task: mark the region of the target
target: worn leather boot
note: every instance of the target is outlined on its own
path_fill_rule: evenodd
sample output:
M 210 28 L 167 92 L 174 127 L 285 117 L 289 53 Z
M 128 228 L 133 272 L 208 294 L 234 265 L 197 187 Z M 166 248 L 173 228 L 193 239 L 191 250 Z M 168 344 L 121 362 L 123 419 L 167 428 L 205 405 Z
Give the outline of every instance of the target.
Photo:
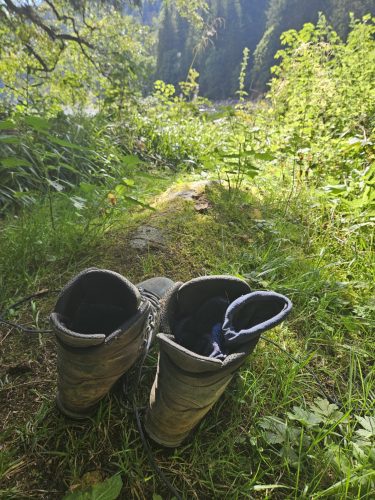
M 58 371 L 57 392 L 57 405 L 63 413 L 73 418 L 86 418 L 94 412 L 98 403 L 107 393 L 116 381 L 132 367 L 142 353 L 146 344 L 150 344 L 158 327 L 159 315 L 159 301 L 174 283 L 167 278 L 153 278 L 143 282 L 136 286 L 119 274 L 112 271 L 90 268 L 80 273 L 65 286 L 60 295 L 51 316 L 51 322 L 56 334 L 57 344 L 57 367 Z
M 254 349 L 262 333 L 280 323 L 290 311 L 292 306 L 288 298 L 273 292 L 251 292 L 249 286 L 242 280 L 228 276 L 213 276 L 194 279 L 184 284 L 178 283 L 173 287 L 165 300 L 163 311 L 162 333 L 157 335 L 160 347 L 157 374 L 151 391 L 149 407 L 145 417 L 145 430 L 154 441 L 168 447 L 175 447 L 181 444 L 223 393 L 236 371 Z

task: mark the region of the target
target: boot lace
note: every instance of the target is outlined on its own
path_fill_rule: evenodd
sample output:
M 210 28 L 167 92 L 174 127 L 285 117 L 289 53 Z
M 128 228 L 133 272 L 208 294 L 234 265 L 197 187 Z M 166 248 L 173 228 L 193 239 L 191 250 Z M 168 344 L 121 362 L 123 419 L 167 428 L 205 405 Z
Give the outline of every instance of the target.
M 149 302 L 150 306 L 150 311 L 147 322 L 145 332 L 145 336 L 144 353 L 141 365 L 143 365 L 144 360 L 147 355 L 149 350 L 156 331 L 159 328 L 161 316 L 160 311 L 160 298 L 155 294 L 140 287 L 139 289 L 143 298 Z
M 122 379 L 122 387 L 123 393 L 126 399 L 129 399 L 129 393 L 135 394 L 138 386 L 139 386 L 142 375 L 144 364 L 150 349 L 155 333 L 159 327 L 161 315 L 160 312 L 160 298 L 155 294 L 142 288 L 139 288 L 143 301 L 147 301 L 151 307 L 144 331 L 144 337 L 142 349 L 143 351 L 135 366 L 135 377 L 131 383 L 127 373 Z

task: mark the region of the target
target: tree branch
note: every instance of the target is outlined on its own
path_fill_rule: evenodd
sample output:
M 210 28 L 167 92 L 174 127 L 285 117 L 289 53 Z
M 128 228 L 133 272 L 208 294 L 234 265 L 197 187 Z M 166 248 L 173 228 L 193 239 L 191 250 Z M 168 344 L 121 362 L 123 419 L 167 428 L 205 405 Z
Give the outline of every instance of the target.
M 70 41 L 78 43 L 85 46 L 89 48 L 93 48 L 92 44 L 83 38 L 75 31 L 75 35 L 64 33 L 59 33 L 55 31 L 52 27 L 47 25 L 31 6 L 28 5 L 20 6 L 15 5 L 11 0 L 4 0 L 6 6 L 9 12 L 26 18 L 34 24 L 41 28 L 49 37 L 53 41 L 57 40 Z M 50 7 L 52 2 L 47 2 Z M 57 11 L 54 7 L 55 16 Z M 75 26 L 74 24 L 73 30 Z
M 60 52 L 56 58 L 54 63 L 53 66 L 49 67 L 45 61 L 28 42 L 25 46 L 28 52 L 38 61 L 42 68 L 43 69 L 35 69 L 35 71 L 44 71 L 47 73 L 54 71 L 64 47 L 63 44 L 60 48 Z

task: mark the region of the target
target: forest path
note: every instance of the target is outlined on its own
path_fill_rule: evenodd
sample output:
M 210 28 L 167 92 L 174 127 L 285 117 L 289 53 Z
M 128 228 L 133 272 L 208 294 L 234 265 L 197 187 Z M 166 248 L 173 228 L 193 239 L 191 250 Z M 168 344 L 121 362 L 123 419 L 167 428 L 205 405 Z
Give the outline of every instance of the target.
M 206 213 L 209 208 L 209 202 L 206 195 L 206 188 L 213 184 L 213 181 L 195 181 L 181 185 L 173 185 L 169 188 L 161 195 L 156 197 L 154 205 L 162 207 L 162 211 L 157 216 L 157 218 L 163 217 L 167 217 L 169 208 L 173 209 L 173 205 L 176 200 L 183 200 L 188 202 L 192 202 L 195 211 L 202 213 Z M 140 225 L 132 235 L 128 245 L 137 250 L 148 250 L 154 248 L 159 248 L 165 246 L 165 238 L 162 229 L 157 227 L 152 226 L 152 216 L 148 225 Z
M 217 181 L 210 180 L 186 181 L 173 183 L 164 192 L 153 197 L 148 203 L 154 210 L 140 208 L 129 214 L 129 218 L 107 234 L 106 240 L 96 256 L 100 262 L 97 266 L 116 270 L 134 282 L 138 282 L 156 275 L 164 275 L 174 279 L 190 279 L 192 271 L 198 275 L 207 274 L 211 271 L 204 265 L 210 261 L 209 255 L 203 260 L 196 254 L 203 255 L 211 245 L 210 241 L 210 234 L 217 218 L 217 213 L 212 197 L 219 189 Z

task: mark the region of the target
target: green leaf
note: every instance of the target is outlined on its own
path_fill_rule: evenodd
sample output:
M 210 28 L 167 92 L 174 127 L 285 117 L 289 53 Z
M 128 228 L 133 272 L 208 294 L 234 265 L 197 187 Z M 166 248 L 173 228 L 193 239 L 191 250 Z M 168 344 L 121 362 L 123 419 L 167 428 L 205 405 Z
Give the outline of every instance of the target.
M 264 152 L 262 153 L 255 153 L 255 155 L 254 155 L 256 159 L 266 161 L 273 161 L 275 158 L 276 157 L 272 154 L 268 152 Z
M 25 123 L 34 129 L 38 131 L 44 131 L 50 128 L 50 124 L 49 124 L 48 120 L 45 119 L 37 116 L 26 116 L 24 120 L 25 120 Z
M 331 403 L 327 400 L 323 398 L 317 398 L 311 406 L 310 404 L 310 408 L 315 414 L 320 416 L 327 420 L 338 420 L 344 415 L 338 410 L 338 405 Z
M 86 151 L 89 149 L 88 148 L 75 144 L 66 140 L 61 139 L 56 137 L 54 137 L 49 134 L 48 133 L 48 138 L 54 143 L 62 146 L 81 151 Z
M 123 178 L 122 181 L 125 185 L 129 187 L 133 187 L 135 183 L 135 181 L 133 179 Z
M 265 417 L 261 420 L 259 424 L 265 432 L 264 432 L 263 436 L 267 443 L 272 444 L 280 444 L 284 443 L 287 437 L 287 424 L 281 420 L 275 417 Z
M 155 211 L 155 208 L 150 205 L 139 200 L 133 197 L 129 196 L 124 196 L 124 199 L 128 200 L 130 203 L 142 206 L 142 207 L 147 208 L 151 210 Z
M 92 485 L 91 487 L 81 491 L 76 491 L 64 496 L 62 500 L 116 500 L 120 495 L 123 483 L 122 482 L 121 476 L 118 474 L 109 478 L 103 482 Z
M 125 155 L 127 156 L 123 156 L 122 159 L 125 165 L 129 167 L 133 167 L 138 165 L 144 163 L 138 156 L 134 155 Z
M 121 184 L 120 184 L 116 186 L 115 187 L 115 192 L 120 196 L 121 196 L 127 191 L 127 187 L 125 185 Z
M 363 438 L 368 439 L 375 437 L 375 417 L 369 416 L 362 417 L 358 416 L 356 416 L 357 421 L 359 422 L 362 427 L 362 429 L 356 430 L 356 434 L 357 434 Z
M 21 142 L 20 138 L 14 135 L 0 135 L 0 143 L 14 144 L 18 144 Z
M 43 132 L 44 136 L 48 138 L 52 143 L 69 148 L 81 151 L 87 151 L 90 149 L 83 146 L 76 144 L 64 139 L 61 139 L 50 134 L 41 129 L 39 131 Z
M 4 121 L 0 121 L 0 130 L 14 129 L 14 122 L 10 120 L 2 120 Z
M 293 412 L 288 412 L 287 415 L 291 420 L 295 420 L 301 423 L 307 427 L 312 427 L 322 422 L 322 417 L 312 412 L 306 410 L 300 407 L 294 406 L 293 408 Z
M 257 173 L 261 170 L 254 165 L 248 161 L 247 160 L 244 164 L 244 168 L 245 168 L 247 172 L 250 171 L 252 171 Z
M 32 166 L 32 164 L 28 161 L 22 158 L 12 157 L 9 157 L 1 159 L 1 166 L 8 168 L 16 167 L 21 166 Z

